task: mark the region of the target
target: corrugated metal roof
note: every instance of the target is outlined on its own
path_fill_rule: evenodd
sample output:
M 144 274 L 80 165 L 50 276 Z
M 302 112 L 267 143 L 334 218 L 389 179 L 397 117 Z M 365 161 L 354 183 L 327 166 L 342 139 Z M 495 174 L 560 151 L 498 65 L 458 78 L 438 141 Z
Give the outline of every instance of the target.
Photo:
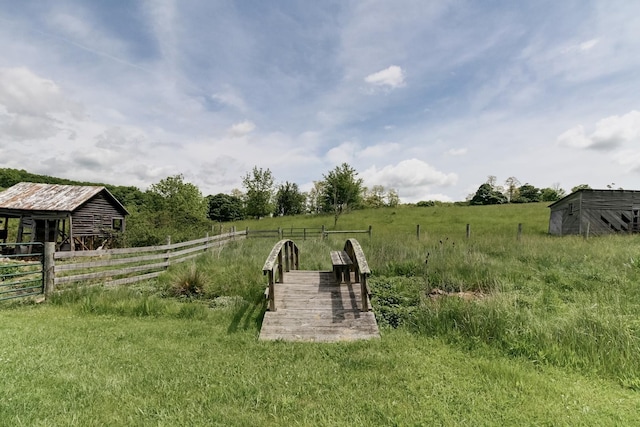
M 107 189 L 100 186 L 80 186 L 36 183 L 28 183 L 24 182 L 15 185 L 0 193 L 0 209 L 47 211 L 60 211 L 71 212 L 102 191 Z

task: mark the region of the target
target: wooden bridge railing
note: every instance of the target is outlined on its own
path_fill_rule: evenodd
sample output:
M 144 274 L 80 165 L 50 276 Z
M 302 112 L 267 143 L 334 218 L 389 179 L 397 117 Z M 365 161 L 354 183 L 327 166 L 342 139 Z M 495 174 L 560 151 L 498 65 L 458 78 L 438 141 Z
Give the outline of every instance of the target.
M 366 312 L 370 310 L 369 303 L 369 291 L 367 283 L 367 279 L 371 273 L 364 253 L 359 243 L 356 239 L 351 238 L 347 240 L 344 247 L 344 251 L 347 252 L 353 263 L 351 267 L 355 277 L 354 278 L 355 282 L 359 282 L 361 285 L 361 299 L 362 297 L 361 311 Z
M 268 301 L 268 309 L 271 311 L 276 311 L 275 302 L 275 283 L 283 283 L 284 271 L 299 270 L 299 249 L 292 240 L 284 239 L 276 243 L 270 253 L 263 267 L 263 274 L 268 276 L 268 287 L 266 293 Z M 275 271 L 277 268 L 277 282 Z

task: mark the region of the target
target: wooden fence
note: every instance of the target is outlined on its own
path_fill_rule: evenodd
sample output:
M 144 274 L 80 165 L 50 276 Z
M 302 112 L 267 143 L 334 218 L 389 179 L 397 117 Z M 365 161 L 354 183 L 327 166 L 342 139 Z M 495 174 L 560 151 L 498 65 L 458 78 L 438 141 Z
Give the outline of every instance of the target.
M 171 265 L 189 260 L 212 248 L 220 248 L 229 242 L 237 239 L 246 238 L 246 231 L 227 233 L 185 242 L 147 247 L 84 251 L 72 251 L 56 252 L 54 244 L 45 244 L 44 269 L 44 288 L 46 296 L 57 289 L 80 283 L 84 286 L 93 286 L 97 285 L 114 286 L 132 283 L 157 277 Z M 77 262 L 80 257 L 87 261 Z
M 269 230 L 254 230 L 247 228 L 246 233 L 247 237 L 260 237 L 284 239 L 302 238 L 304 241 L 308 238 L 319 237 L 324 239 L 330 235 L 337 234 L 368 234 L 370 238 L 372 234 L 372 226 L 369 226 L 368 229 L 362 230 L 328 230 L 324 225 L 320 228 L 315 228 L 311 227 L 305 228 L 288 227 Z
M 518 223 L 517 227 L 516 238 L 519 242 L 521 240 L 523 232 L 523 225 L 522 223 Z M 421 226 L 419 223 L 416 227 L 416 236 L 419 241 L 421 238 L 421 232 L 422 234 Z M 471 226 L 470 224 L 466 224 L 466 238 L 470 240 L 471 234 Z

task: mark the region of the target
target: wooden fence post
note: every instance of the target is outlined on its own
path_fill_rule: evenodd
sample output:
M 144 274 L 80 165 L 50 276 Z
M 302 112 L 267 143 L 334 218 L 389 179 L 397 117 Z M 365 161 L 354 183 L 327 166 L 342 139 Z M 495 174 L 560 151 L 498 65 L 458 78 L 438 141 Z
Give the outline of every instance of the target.
M 166 265 L 165 268 L 166 270 L 170 265 L 170 256 L 171 250 L 169 249 L 167 249 L 164 260 L 165 260 Z M 171 245 L 171 237 L 169 234 L 166 239 L 166 246 Z
M 466 224 L 466 238 L 469 239 L 470 237 L 471 232 L 470 229 L 470 224 Z
M 369 238 L 373 237 L 372 236 L 372 227 L 373 226 L 369 225 L 368 232 Z
M 44 242 L 43 265 L 43 292 L 46 300 L 54 291 L 55 289 L 55 242 Z
M 416 227 L 416 234 L 417 240 L 420 240 L 420 225 L 419 223 Z
M 326 236 L 325 233 L 325 225 L 322 225 L 322 232 L 321 230 L 322 235 L 322 239 L 324 240 Z
M 521 240 L 523 225 L 522 227 L 522 223 L 519 223 L 518 226 L 517 236 L 517 240 L 519 241 Z

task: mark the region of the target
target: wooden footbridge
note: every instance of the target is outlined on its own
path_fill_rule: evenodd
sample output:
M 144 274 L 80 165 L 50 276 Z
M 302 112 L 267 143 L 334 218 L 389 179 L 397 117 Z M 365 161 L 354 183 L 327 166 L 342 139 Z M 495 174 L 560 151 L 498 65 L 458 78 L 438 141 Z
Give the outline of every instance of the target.
M 333 251 L 329 254 L 332 259 L 333 271 L 299 271 L 299 250 L 292 240 L 281 240 L 273 248 L 263 267 L 263 273 L 268 276 L 269 285 L 265 292 L 268 302 L 268 310 L 265 314 L 259 338 L 263 340 L 307 341 L 321 341 L 325 342 L 370 339 L 380 337 L 376 320 L 370 304 L 367 280 L 370 272 L 365 256 L 357 240 L 351 238 L 345 242 L 344 251 Z

